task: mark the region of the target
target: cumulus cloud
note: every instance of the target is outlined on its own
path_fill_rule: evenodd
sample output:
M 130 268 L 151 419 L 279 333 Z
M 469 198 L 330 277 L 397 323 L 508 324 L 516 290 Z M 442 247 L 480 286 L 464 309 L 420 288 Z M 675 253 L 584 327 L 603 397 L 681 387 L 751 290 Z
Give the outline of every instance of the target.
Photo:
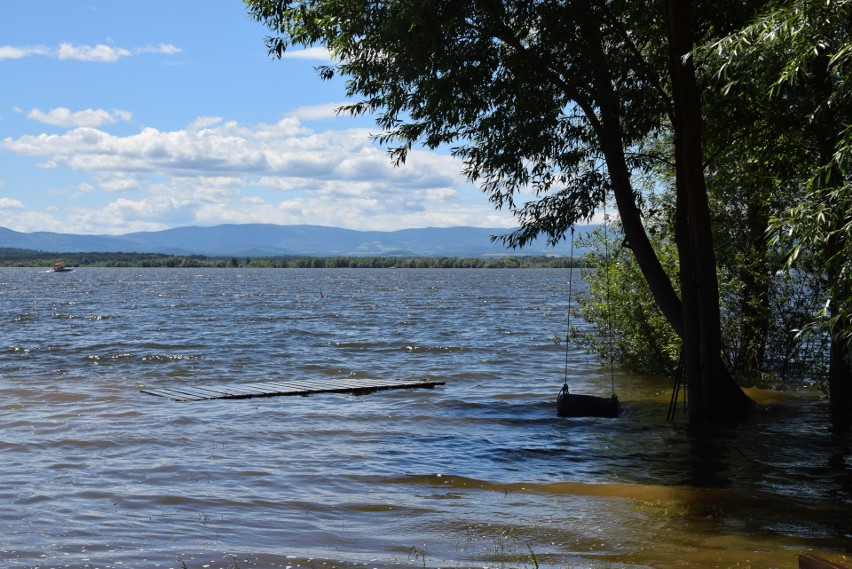
M 183 129 L 164 131 L 148 127 L 127 136 L 114 135 L 94 126 L 78 126 L 59 134 L 38 134 L 0 140 L 0 149 L 41 160 L 42 168 L 68 168 L 90 177 L 92 190 L 85 195 L 87 206 L 67 207 L 56 215 L 68 215 L 66 231 L 105 233 L 161 229 L 178 225 L 257 222 L 285 224 L 307 223 L 363 229 L 397 229 L 408 227 L 468 225 L 510 226 L 509 215 L 493 211 L 487 200 L 460 176 L 461 164 L 449 155 L 413 150 L 404 166 L 394 167 L 385 149 L 374 145 L 366 129 L 316 131 L 305 126 L 298 118 L 289 115 L 277 122 L 246 125 L 219 117 L 200 117 Z M 476 193 L 476 200 L 464 198 Z
M 128 111 L 125 111 L 117 109 L 112 109 L 111 113 L 113 117 L 120 121 L 127 122 L 132 122 L 133 118 L 132 113 Z
M 24 204 L 18 200 L 2 197 L 4 198 L 0 198 L 0 209 L 19 209 L 24 208 Z
M 61 60 L 90 61 L 101 62 L 114 62 L 121 58 L 131 55 L 129 50 L 101 44 L 94 46 L 83 45 L 77 46 L 65 43 L 60 45 L 56 52 L 57 57 Z
M 132 114 L 128 112 L 119 110 L 108 111 L 101 109 L 89 109 L 73 112 L 69 109 L 63 107 L 59 107 L 46 112 L 36 109 L 31 110 L 27 116 L 31 119 L 46 124 L 64 127 L 97 127 L 106 124 L 114 124 L 119 121 L 129 122 L 132 118 Z
M 116 176 L 102 181 L 98 184 L 99 188 L 106 192 L 114 193 L 127 192 L 139 189 L 139 181 L 135 178 L 120 176 Z
M 223 122 L 223 119 L 220 117 L 197 117 L 188 127 L 188 131 L 197 131 L 211 127 L 215 126 Z
M 16 139 L 5 139 L 0 146 L 17 153 L 46 158 L 44 166 L 53 167 L 63 164 L 77 170 L 108 173 L 133 172 L 137 174 L 162 174 L 175 176 L 231 174 L 350 179 L 378 174 L 377 168 L 387 175 L 396 176 L 395 171 L 382 151 L 371 144 L 364 130 L 318 133 L 304 129 L 296 119 L 286 118 L 276 123 L 246 127 L 232 121 L 212 124 L 205 128 L 203 118 L 194 122 L 193 129 L 162 131 L 148 127 L 130 136 L 116 136 L 92 127 L 78 127 L 61 134 L 26 135 Z
M 0 207 L 0 226 L 21 232 L 43 231 L 68 232 L 67 220 L 58 218 L 50 213 L 29 211 L 17 209 L 13 211 L 6 211 Z
M 179 47 L 169 44 L 162 44 L 131 49 L 127 49 L 104 44 L 90 45 L 76 45 L 68 43 L 62 43 L 56 48 L 51 48 L 44 46 L 0 46 L 0 60 L 7 59 L 20 59 L 32 56 L 51 56 L 61 60 L 92 62 L 104 62 L 111 63 L 123 58 L 135 55 L 152 54 L 174 55 L 182 51 Z
M 9 46 L 0 46 L 0 60 L 7 59 L 20 59 L 35 55 L 47 55 L 50 53 L 50 49 L 44 46 L 27 46 L 23 47 Z

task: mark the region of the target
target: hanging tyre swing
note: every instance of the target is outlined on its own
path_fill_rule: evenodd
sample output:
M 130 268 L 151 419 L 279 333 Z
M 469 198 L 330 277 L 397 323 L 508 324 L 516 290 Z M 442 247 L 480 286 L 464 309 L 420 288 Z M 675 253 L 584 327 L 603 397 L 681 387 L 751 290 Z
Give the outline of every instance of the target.
M 615 392 L 612 350 L 612 324 L 608 306 L 607 312 L 609 352 L 609 362 L 612 392 L 611 397 L 605 397 L 570 393 L 568 383 L 568 353 L 569 347 L 568 338 L 570 334 L 570 319 L 572 295 L 574 255 L 574 229 L 572 225 L 571 234 L 569 276 L 568 311 L 568 318 L 566 340 L 565 363 L 563 385 L 557 397 L 557 413 L 559 417 L 592 417 L 615 418 L 619 417 L 620 411 L 619 401 Z M 604 225 L 605 256 L 608 260 L 608 241 L 606 233 L 606 225 Z M 609 291 L 609 268 L 607 265 L 606 280 L 607 293 Z

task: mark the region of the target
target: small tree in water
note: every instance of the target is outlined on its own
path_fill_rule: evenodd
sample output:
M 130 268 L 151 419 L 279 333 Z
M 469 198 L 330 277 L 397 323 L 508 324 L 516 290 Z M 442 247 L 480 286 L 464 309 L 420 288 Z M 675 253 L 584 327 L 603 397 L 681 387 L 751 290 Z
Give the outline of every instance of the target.
M 607 229 L 598 228 L 578 241 L 579 246 L 589 248 L 584 258 L 586 266 L 582 273 L 588 284 L 588 294 L 578 296 L 573 313 L 592 327 L 573 327 L 571 334 L 579 346 L 596 355 L 604 362 L 612 361 L 633 373 L 648 375 L 672 375 L 677 367 L 682 342 L 656 305 L 639 267 L 629 250 L 622 246 L 624 238 L 616 225 Z M 670 244 L 655 243 L 655 247 L 667 271 L 672 275 L 677 272 L 676 249 Z
M 673 375 L 678 367 L 682 342 L 656 305 L 634 257 L 626 247 L 620 227 L 617 223 L 595 230 L 578 241 L 579 246 L 587 249 L 583 274 L 588 284 L 588 293 L 577 297 L 572 312 L 571 339 L 604 362 L 612 361 L 630 372 L 645 375 Z M 819 299 L 823 297 L 824 278 L 816 271 L 795 271 L 773 275 L 764 308 L 769 312 L 769 326 L 761 338 L 749 338 L 749 344 L 759 344 L 766 354 L 757 367 L 736 365 L 747 360 L 738 357 L 745 344 L 739 324 L 749 306 L 742 301 L 743 288 L 735 270 L 720 270 L 720 279 L 723 317 L 723 358 L 741 383 L 751 385 L 771 385 L 785 381 L 826 381 L 828 330 L 806 326 L 820 310 Z M 660 225 L 651 235 L 654 247 L 668 274 L 678 274 L 677 250 Z M 575 324 L 579 318 L 589 326 Z

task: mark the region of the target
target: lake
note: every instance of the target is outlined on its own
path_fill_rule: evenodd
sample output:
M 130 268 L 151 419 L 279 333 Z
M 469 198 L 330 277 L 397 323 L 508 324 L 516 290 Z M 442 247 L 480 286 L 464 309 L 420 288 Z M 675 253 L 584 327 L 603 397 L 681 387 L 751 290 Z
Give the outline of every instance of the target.
M 802 385 L 788 392 L 748 390 L 761 405 L 746 422 L 720 429 L 711 440 L 687 429 L 683 414 L 673 423 L 665 421 L 672 388 L 669 378 L 641 377 L 602 367 L 594 358 L 566 343 L 569 270 L 259 269 L 79 269 L 65 274 L 30 268 L 0 268 L 2 336 L 0 363 L 0 564 L 4 567 L 171 568 L 318 567 L 796 567 L 796 553 L 810 550 L 839 561 L 852 553 L 852 434 L 832 430 L 820 390 Z M 140 389 L 275 380 L 333 382 L 350 377 L 446 381 L 435 389 L 387 391 L 361 396 L 333 394 L 255 399 L 178 402 L 141 393 Z M 613 381 L 624 411 L 619 419 L 557 418 L 554 399 L 566 377 L 572 392 L 609 396 Z M 585 287 L 575 272 L 575 293 Z

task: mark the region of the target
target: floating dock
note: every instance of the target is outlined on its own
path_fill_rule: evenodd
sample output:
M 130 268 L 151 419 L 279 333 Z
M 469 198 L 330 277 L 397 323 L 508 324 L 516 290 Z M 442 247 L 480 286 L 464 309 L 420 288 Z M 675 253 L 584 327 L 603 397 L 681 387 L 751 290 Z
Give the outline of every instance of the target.
M 177 401 L 194 401 L 220 399 L 240 399 L 283 396 L 305 396 L 324 393 L 337 393 L 361 395 L 383 390 L 433 388 L 446 382 L 425 380 L 417 381 L 402 381 L 348 378 L 322 381 L 273 381 L 236 384 L 209 385 L 203 386 L 197 385 L 162 388 L 143 388 L 140 392 Z

